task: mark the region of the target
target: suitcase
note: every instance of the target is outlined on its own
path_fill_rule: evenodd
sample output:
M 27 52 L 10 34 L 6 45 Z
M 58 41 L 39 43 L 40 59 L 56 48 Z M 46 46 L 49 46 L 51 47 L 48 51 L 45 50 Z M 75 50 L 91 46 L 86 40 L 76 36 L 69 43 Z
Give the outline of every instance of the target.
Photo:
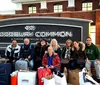
M 10 85 L 10 78 L 11 68 L 11 64 L 9 63 L 0 63 L 0 85 Z
M 25 60 L 17 60 L 15 63 L 15 70 L 28 70 L 28 62 Z
M 18 80 L 17 76 L 11 76 L 11 85 L 19 85 L 17 84 Z
M 23 72 L 18 72 L 18 85 L 36 85 L 36 72 L 34 71 L 32 72 L 28 71 L 21 71 Z

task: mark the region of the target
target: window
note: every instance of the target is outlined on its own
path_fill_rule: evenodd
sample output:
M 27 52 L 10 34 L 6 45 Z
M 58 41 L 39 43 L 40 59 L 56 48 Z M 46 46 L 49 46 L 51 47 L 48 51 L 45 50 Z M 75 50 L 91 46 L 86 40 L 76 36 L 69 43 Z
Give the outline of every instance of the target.
M 63 11 L 63 5 L 54 5 L 54 13 L 61 12 Z
M 82 11 L 88 11 L 92 10 L 92 6 L 93 6 L 92 2 L 84 2 L 86 3 L 82 3 Z
M 95 43 L 96 37 L 95 39 L 96 33 L 96 26 L 94 25 L 90 25 L 89 23 L 89 35 L 91 38 L 93 43 L 95 44 Z
M 37 13 L 37 8 L 34 6 L 29 6 L 28 10 L 29 8 L 29 14 L 33 13 Z

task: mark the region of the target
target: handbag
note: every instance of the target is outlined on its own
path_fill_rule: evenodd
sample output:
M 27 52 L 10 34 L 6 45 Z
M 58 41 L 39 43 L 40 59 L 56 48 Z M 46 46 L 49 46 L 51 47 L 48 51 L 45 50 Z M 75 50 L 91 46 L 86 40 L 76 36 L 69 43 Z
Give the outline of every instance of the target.
M 67 59 L 61 59 L 61 64 L 65 64 L 69 63 L 69 60 Z
M 78 58 L 77 61 L 78 64 L 82 64 L 85 63 L 85 59 L 81 58 Z

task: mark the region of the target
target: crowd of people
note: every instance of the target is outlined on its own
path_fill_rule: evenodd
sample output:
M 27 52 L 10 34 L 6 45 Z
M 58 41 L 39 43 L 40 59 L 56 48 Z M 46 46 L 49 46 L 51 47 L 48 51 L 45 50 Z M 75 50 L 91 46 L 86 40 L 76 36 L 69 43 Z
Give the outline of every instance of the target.
M 22 59 L 28 61 L 28 64 L 31 69 L 36 70 L 41 66 L 43 66 L 47 68 L 49 68 L 53 71 L 58 72 L 56 71 L 63 72 L 64 72 L 64 68 L 65 66 L 68 70 L 81 69 L 85 67 L 89 72 L 91 69 L 91 65 L 93 65 L 95 67 L 97 79 L 100 80 L 100 53 L 97 47 L 97 46 L 92 43 L 92 39 L 89 37 L 87 37 L 86 42 L 86 43 L 81 42 L 77 41 L 73 41 L 69 39 L 67 40 L 66 41 L 64 46 L 62 47 L 59 45 L 56 39 L 52 39 L 49 45 L 45 39 L 43 39 L 36 43 L 36 45 L 33 45 L 28 38 L 25 38 L 24 41 L 23 45 L 19 46 L 17 42 L 17 40 L 13 40 L 11 44 L 12 45 L 7 46 L 5 53 L 6 58 L 8 59 L 11 64 L 12 62 L 13 69 L 14 71 L 15 62 Z

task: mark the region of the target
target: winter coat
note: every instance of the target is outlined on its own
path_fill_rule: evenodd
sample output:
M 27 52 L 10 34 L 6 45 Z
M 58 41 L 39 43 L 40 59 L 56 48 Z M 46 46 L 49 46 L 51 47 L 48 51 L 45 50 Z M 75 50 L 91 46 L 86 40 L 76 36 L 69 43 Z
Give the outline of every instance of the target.
M 48 45 L 42 46 L 41 45 L 39 42 L 35 47 L 35 61 L 42 61 L 43 57 L 43 56 L 45 53 L 46 50 L 47 52 Z
M 33 59 L 34 55 L 34 45 L 31 44 L 27 45 L 25 45 L 25 44 L 21 46 L 20 55 L 20 57 L 24 59 L 27 58 L 28 58 L 29 55 L 31 57 L 30 60 Z
M 5 55 L 9 60 L 10 58 L 10 61 L 19 59 L 20 50 L 20 46 L 18 45 L 14 48 L 13 49 L 12 45 L 8 45 L 5 51 Z
M 73 50 L 72 48 L 71 54 L 71 58 L 74 60 L 83 60 L 83 62 L 86 58 L 85 49 L 85 45 L 83 43 L 79 43 L 79 49 L 78 50 L 74 48 Z
M 52 62 L 53 66 L 58 68 L 60 71 L 60 59 L 57 53 L 55 53 L 51 56 L 53 57 Z M 49 56 L 47 52 L 43 57 L 42 64 L 44 66 L 48 65 L 48 58 Z

